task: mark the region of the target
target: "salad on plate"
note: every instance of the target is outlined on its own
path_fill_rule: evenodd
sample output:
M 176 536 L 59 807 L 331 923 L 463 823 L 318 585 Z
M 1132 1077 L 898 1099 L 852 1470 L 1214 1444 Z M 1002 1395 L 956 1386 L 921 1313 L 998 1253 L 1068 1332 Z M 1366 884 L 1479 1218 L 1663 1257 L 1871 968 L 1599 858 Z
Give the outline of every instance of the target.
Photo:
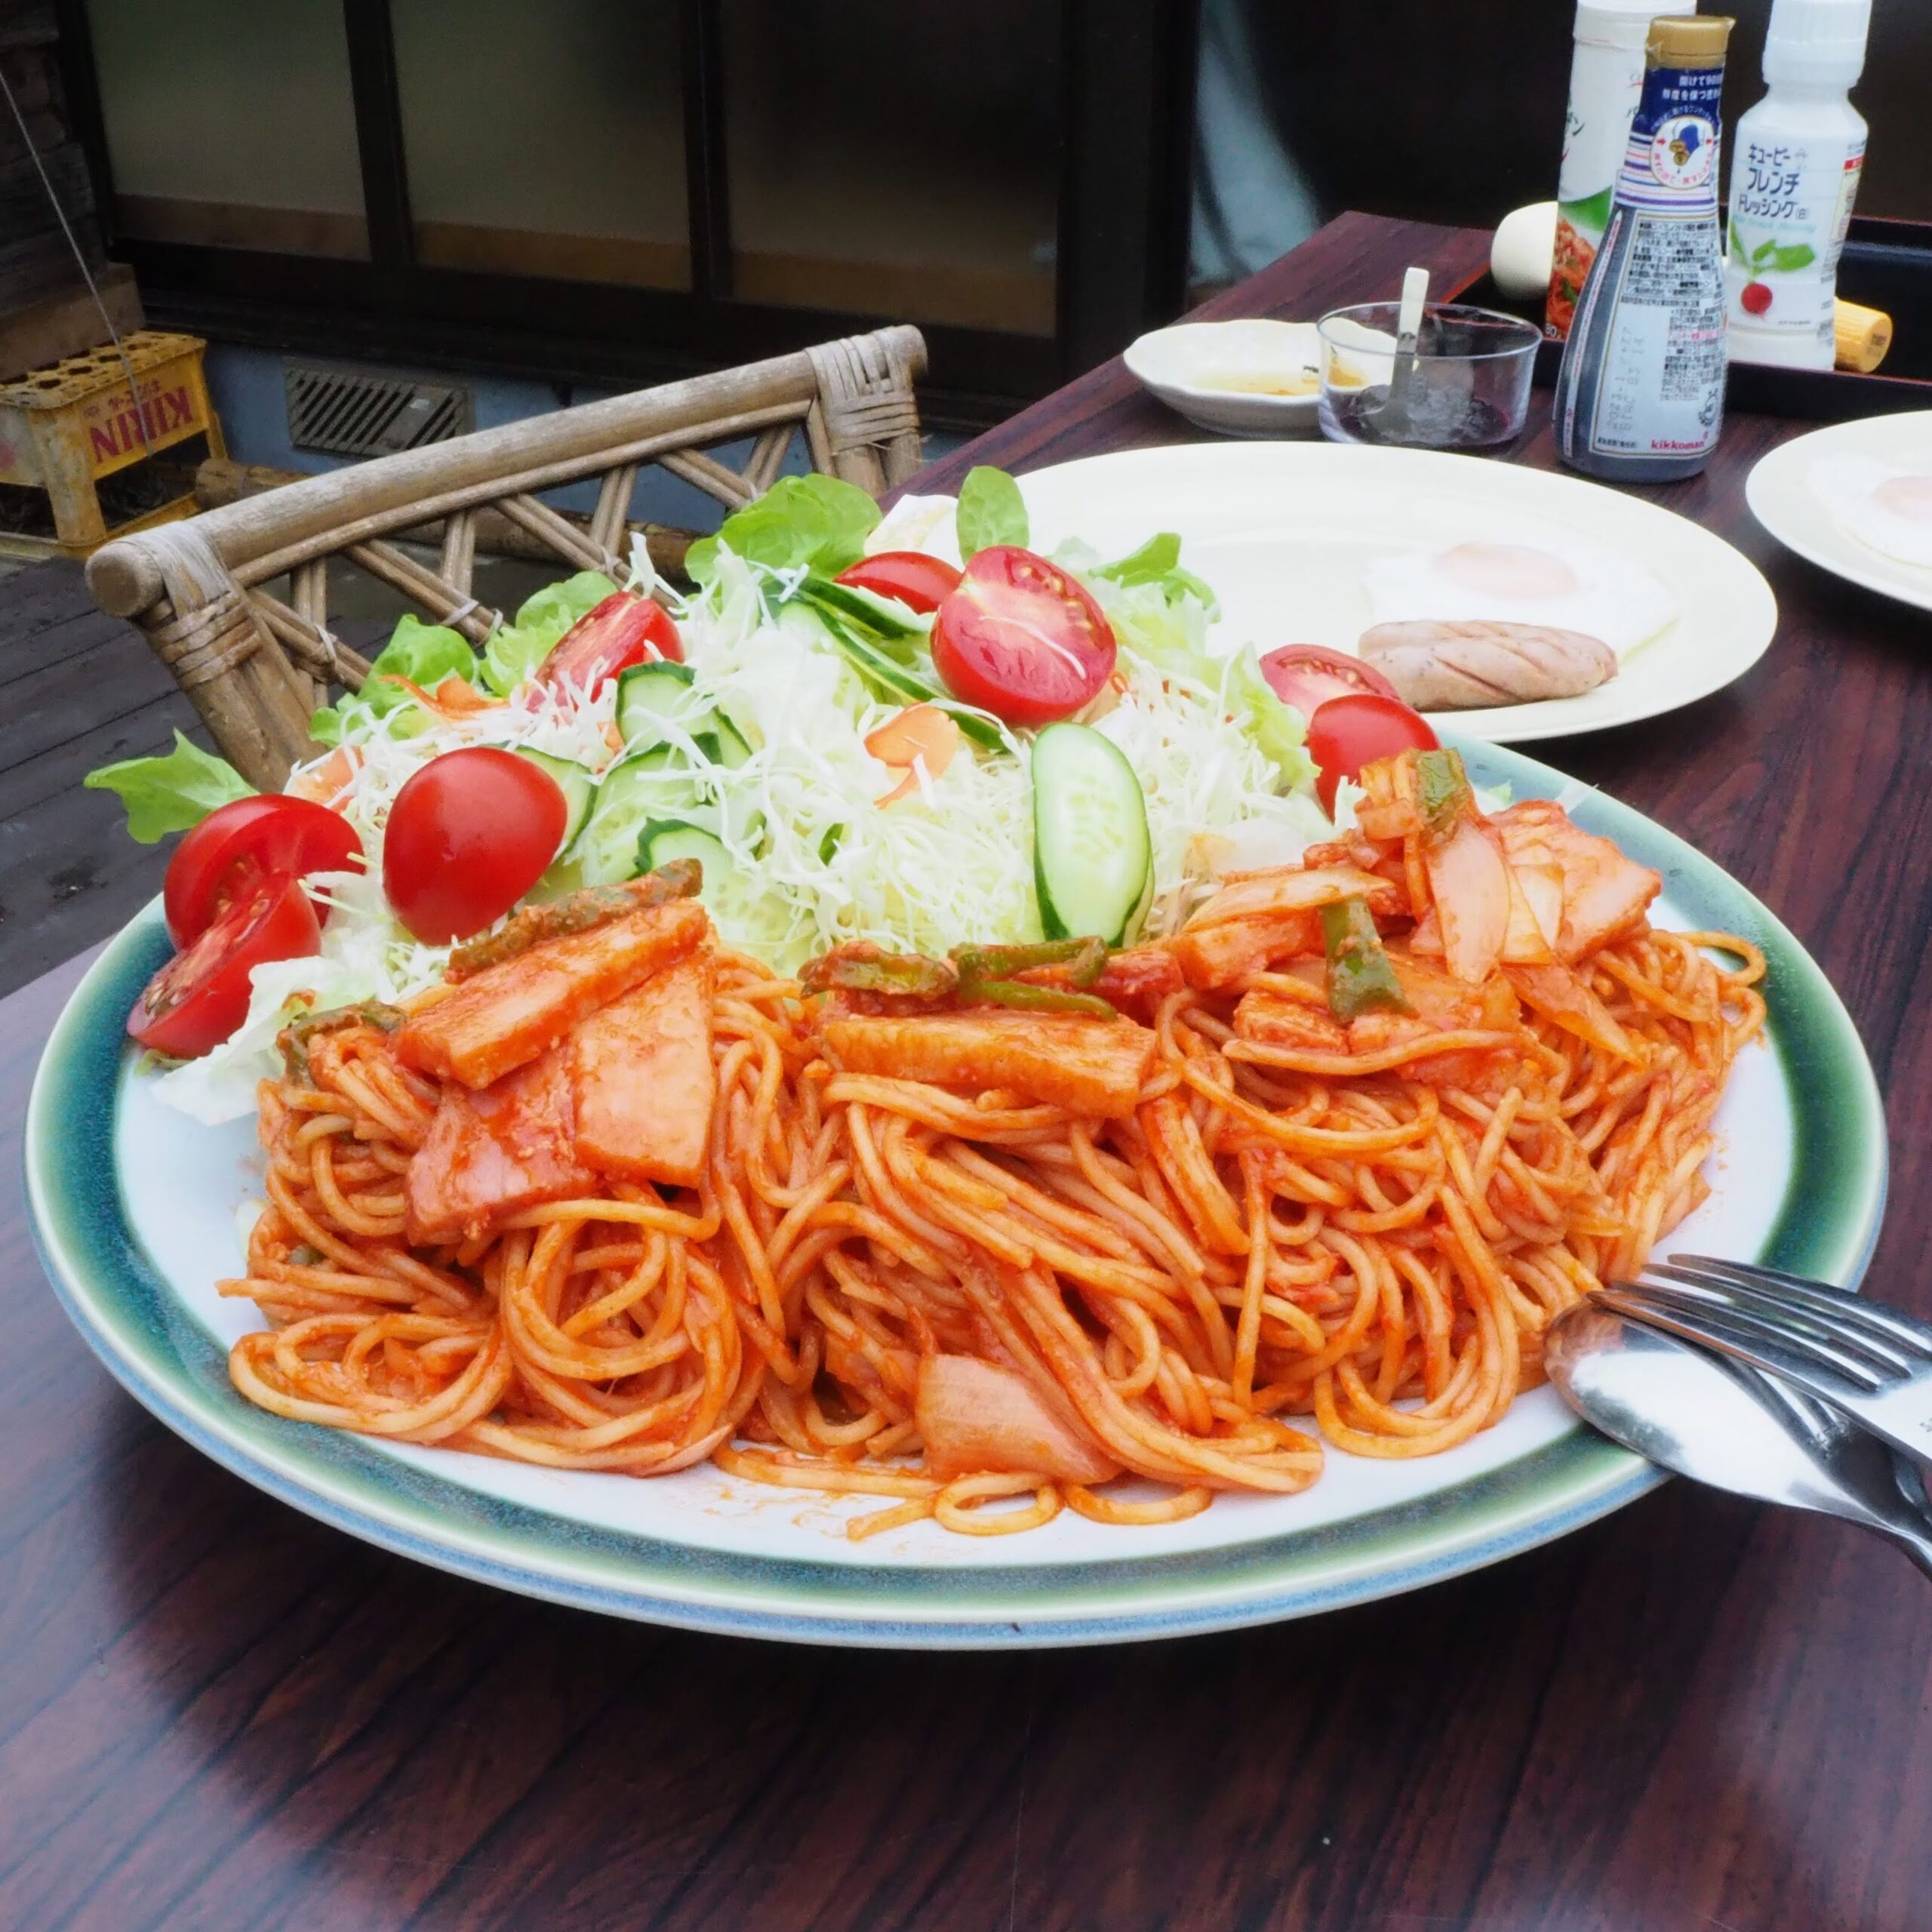
M 281 795 L 260 797 L 226 764 L 180 737 L 170 754 L 108 766 L 87 781 L 121 795 L 137 839 L 186 832 L 170 863 L 164 907 L 177 951 L 130 1015 L 129 1032 L 162 1061 L 162 1097 L 209 1123 L 249 1114 L 284 1029 L 308 1013 L 405 1001 L 441 980 L 454 946 L 478 943 L 515 912 L 693 860 L 720 940 L 789 975 L 837 946 L 936 955 L 994 936 L 1009 946 L 1097 934 L 1113 946 L 1171 934 L 1231 875 L 1290 863 L 1333 832 L 1363 766 L 1435 737 L 1361 661 L 1302 645 L 1269 651 L 1217 635 L 1216 598 L 1164 533 L 1116 559 L 1071 543 L 1050 557 L 1029 549 L 1027 510 L 1011 477 L 981 468 L 950 498 L 904 498 L 887 517 L 863 491 L 823 475 L 787 478 L 691 549 L 686 592 L 660 580 L 639 543 L 624 584 L 585 571 L 540 591 L 477 651 L 457 631 L 404 616 L 361 690 L 315 713 L 316 756 L 293 771 Z

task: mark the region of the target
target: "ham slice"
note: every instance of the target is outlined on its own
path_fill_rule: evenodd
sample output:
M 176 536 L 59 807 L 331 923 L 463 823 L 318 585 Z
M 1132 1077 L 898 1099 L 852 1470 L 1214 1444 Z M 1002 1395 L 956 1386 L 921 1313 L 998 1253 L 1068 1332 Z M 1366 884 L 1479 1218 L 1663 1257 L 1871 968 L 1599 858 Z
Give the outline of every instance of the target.
M 1188 985 L 1201 991 L 1223 988 L 1285 960 L 1306 956 L 1323 956 L 1324 946 L 1318 910 L 1266 913 L 1226 922 L 1186 928 L 1167 941 Z
M 405 1187 L 408 1237 L 412 1244 L 431 1244 L 481 1235 L 521 1209 L 546 1201 L 596 1192 L 596 1177 L 582 1164 L 577 1153 L 571 1084 L 565 1049 L 544 1054 L 480 1091 L 447 1086 L 426 1139 L 410 1162 Z
M 1626 857 L 1611 841 L 1583 831 L 1572 823 L 1560 806 L 1544 800 L 1525 800 L 1497 814 L 1493 823 L 1511 865 L 1519 869 L 1554 866 L 1562 875 L 1562 915 L 1555 949 L 1560 960 L 1573 963 L 1641 921 L 1663 884 L 1660 874 Z
M 929 1082 L 969 1091 L 1012 1089 L 1035 1101 L 1091 1117 L 1123 1118 L 1133 1114 L 1157 1047 L 1154 1032 L 1130 1020 L 1063 1014 L 970 1011 L 897 1017 L 859 1016 L 825 1019 L 819 1031 L 827 1054 L 836 1065 L 851 1072 Z
M 575 1147 L 580 1159 L 602 1172 L 631 1180 L 697 1186 L 706 1164 L 714 1098 L 712 961 L 709 949 L 689 955 L 580 1024 L 568 1044 L 575 1109 Z
M 583 1020 L 695 949 L 709 931 L 706 915 L 696 902 L 681 900 L 643 908 L 589 931 L 546 940 L 466 980 L 435 1002 L 414 1014 L 395 1037 L 398 1057 L 408 1066 L 481 1090 L 553 1047 Z

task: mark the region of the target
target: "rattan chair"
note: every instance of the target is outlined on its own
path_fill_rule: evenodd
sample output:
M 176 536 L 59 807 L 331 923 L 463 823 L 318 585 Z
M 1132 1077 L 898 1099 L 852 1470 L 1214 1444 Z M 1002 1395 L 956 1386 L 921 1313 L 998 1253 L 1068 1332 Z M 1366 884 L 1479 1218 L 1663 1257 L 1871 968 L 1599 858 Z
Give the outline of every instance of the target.
M 500 619 L 471 594 L 478 516 L 489 511 L 555 555 L 563 569 L 617 571 L 629 543 L 628 507 L 640 466 L 657 463 L 734 510 L 771 487 L 799 432 L 813 466 L 878 493 L 907 478 L 920 464 L 920 435 L 912 381 L 926 367 L 924 340 L 915 328 L 900 327 L 475 433 L 310 478 L 107 543 L 89 561 L 87 580 L 98 605 L 138 624 L 204 719 L 223 754 L 258 788 L 279 789 L 292 764 L 315 754 L 306 721 L 333 685 L 358 688 L 369 666 L 328 629 L 327 560 L 340 556 L 398 592 L 427 616 L 481 643 Z M 603 478 L 596 509 L 588 521 L 564 516 L 537 494 L 595 475 Z M 440 524 L 440 558 L 433 569 L 389 539 Z M 754 438 L 742 472 L 705 453 L 706 445 Z M 286 601 L 263 587 L 286 575 Z

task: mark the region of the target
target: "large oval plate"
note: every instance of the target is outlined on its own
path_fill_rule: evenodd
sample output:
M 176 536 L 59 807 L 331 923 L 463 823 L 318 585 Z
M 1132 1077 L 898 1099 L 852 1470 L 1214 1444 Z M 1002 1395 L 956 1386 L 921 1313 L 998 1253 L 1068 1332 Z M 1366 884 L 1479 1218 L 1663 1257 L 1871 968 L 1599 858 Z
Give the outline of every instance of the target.
M 168 1427 L 261 1488 L 355 1536 L 463 1575 L 557 1601 L 635 1618 L 770 1638 L 895 1647 L 1048 1646 L 1172 1635 L 1287 1618 L 1412 1589 L 1522 1551 L 1603 1516 L 1662 1480 L 1654 1468 L 1581 1427 L 1546 1387 L 1521 1398 L 1503 1423 L 1450 1454 L 1409 1463 L 1358 1460 L 1333 1452 L 1321 1481 L 1300 1497 L 1226 1497 L 1190 1521 L 1152 1529 L 1109 1529 L 1066 1513 L 1041 1531 L 1008 1539 L 968 1540 L 922 1523 L 855 1545 L 842 1534 L 844 1517 L 877 1500 L 832 1500 L 730 1481 L 709 1467 L 659 1479 L 539 1470 L 468 1454 L 389 1444 L 270 1417 L 235 1395 L 225 1370 L 227 1343 L 258 1320 L 252 1304 L 220 1301 L 211 1283 L 241 1265 L 235 1209 L 260 1186 L 251 1124 L 211 1131 L 161 1108 L 123 1040 L 125 1013 L 168 947 L 156 908 L 119 934 L 80 986 L 51 1036 L 31 1096 L 26 1138 L 29 1201 L 45 1261 L 69 1313 L 112 1372 Z M 1719 1118 L 1725 1145 L 1710 1166 L 1714 1193 L 1674 1244 L 1772 1263 L 1848 1285 L 1862 1275 L 1882 1213 L 1887 1163 L 1882 1111 L 1869 1066 L 1843 1005 L 1795 938 L 1722 871 L 1638 814 L 1515 754 L 1472 745 L 1465 752 L 1478 782 L 1564 801 L 1578 820 L 1664 874 L 1661 921 L 1685 929 L 1726 928 L 1755 940 L 1770 959 L 1770 1043 L 1743 1056 Z
M 1611 552 L 1648 571 L 1675 598 L 1677 617 L 1625 657 L 1615 678 L 1580 697 L 1435 715 L 1438 728 L 1494 743 L 1518 743 L 1624 725 L 1689 704 L 1742 676 L 1770 646 L 1777 625 L 1776 601 L 1762 574 L 1734 546 L 1675 512 L 1580 478 L 1469 456 L 1419 450 L 1315 443 L 1223 441 L 1131 451 L 1069 461 L 1020 477 L 1038 549 L 1076 537 L 1111 557 L 1128 553 L 1158 530 L 1182 537 L 1184 561 L 1213 586 L 1223 608 L 1218 635 L 1229 645 L 1310 643 L 1352 653 L 1374 617 L 1363 576 L 1370 564 L 1401 552 L 1475 541 Z

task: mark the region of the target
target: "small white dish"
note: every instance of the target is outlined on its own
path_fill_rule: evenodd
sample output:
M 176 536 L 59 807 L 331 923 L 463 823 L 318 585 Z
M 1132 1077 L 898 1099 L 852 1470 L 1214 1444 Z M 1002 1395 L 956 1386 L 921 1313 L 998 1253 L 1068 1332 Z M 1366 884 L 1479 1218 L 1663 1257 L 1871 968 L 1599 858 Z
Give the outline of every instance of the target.
M 1315 325 L 1253 318 L 1174 325 L 1141 336 L 1127 349 L 1124 358 L 1131 372 L 1153 393 L 1196 426 L 1229 436 L 1266 437 L 1315 432 L 1318 424 L 1320 346 Z M 1269 392 L 1273 384 L 1306 383 L 1292 394 Z

